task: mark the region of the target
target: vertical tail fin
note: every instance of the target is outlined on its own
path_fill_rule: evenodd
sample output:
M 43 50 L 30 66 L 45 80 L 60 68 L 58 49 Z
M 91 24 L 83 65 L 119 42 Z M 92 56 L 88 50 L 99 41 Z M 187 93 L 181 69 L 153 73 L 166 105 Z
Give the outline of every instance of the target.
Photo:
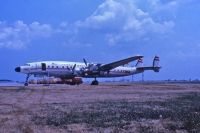
M 159 58 L 158 56 L 155 56 L 153 60 L 153 65 L 151 66 L 146 66 L 144 67 L 142 63 L 143 63 L 142 59 L 141 58 L 139 59 L 138 60 L 137 64 L 135 66 L 138 72 L 139 73 L 143 72 L 147 70 L 153 70 L 155 72 L 159 72 L 159 71 L 161 68 L 159 64 L 160 59 Z
M 135 66 L 138 67 L 142 67 L 143 65 L 143 59 L 141 58 L 139 59 L 138 60 Z
M 157 72 L 159 72 L 160 67 L 159 64 L 160 60 L 158 56 L 155 56 L 153 62 L 154 71 Z

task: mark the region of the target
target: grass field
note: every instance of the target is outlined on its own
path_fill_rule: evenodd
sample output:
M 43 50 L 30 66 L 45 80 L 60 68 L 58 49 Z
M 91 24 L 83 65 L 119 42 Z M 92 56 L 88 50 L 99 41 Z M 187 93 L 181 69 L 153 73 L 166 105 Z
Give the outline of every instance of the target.
M 162 83 L 156 84 L 150 83 L 146 84 L 138 83 L 133 84 L 129 83 L 125 84 L 117 83 L 107 83 L 102 85 L 96 86 L 85 85 L 75 86 L 61 85 L 41 86 L 37 85 L 24 88 L 25 87 L 0 87 L 0 132 L 47 132 L 94 132 L 139 132 L 143 133 L 156 132 L 196 132 L 200 131 L 200 84 L 166 84 Z

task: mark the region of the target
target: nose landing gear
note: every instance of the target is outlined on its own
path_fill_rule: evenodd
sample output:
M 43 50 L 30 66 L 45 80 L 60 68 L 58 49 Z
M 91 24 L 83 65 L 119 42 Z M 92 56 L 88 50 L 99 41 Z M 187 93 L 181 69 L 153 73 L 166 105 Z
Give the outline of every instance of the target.
M 28 80 L 31 75 L 29 74 L 27 74 L 26 80 L 24 84 L 24 86 L 28 86 Z

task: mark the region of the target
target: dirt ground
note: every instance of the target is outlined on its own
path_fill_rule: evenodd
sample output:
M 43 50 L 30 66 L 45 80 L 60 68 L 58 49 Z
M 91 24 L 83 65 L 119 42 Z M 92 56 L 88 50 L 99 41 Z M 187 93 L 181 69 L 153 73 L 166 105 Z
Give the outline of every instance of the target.
M 79 86 L 59 85 L 41 86 L 43 85 L 32 85 L 28 87 L 0 87 L 0 132 L 10 133 L 8 132 L 23 133 L 37 133 L 74 132 L 78 133 L 85 132 L 103 132 L 110 133 L 123 132 L 127 133 L 132 132 L 136 133 L 163 132 L 169 133 L 174 132 L 180 133 L 185 132 L 200 132 L 200 84 L 186 84 L 146 83 L 104 83 L 98 86 L 92 86 L 84 84 Z

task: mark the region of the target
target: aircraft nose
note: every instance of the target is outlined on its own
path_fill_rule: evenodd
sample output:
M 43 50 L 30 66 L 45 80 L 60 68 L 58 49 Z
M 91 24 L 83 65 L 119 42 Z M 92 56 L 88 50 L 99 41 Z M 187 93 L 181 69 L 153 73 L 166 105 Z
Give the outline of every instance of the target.
M 16 72 L 20 72 L 21 70 L 21 68 L 20 67 L 16 67 L 15 70 Z

